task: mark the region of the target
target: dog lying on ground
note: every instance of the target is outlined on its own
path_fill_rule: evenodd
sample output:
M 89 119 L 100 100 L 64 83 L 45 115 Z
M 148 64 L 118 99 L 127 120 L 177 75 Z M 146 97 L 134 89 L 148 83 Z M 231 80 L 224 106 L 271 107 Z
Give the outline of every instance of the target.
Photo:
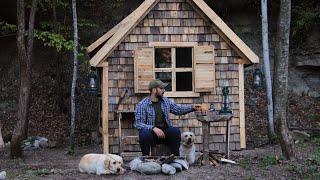
M 183 132 L 181 135 L 181 142 L 179 150 L 180 154 L 180 156 L 184 156 L 189 164 L 191 164 L 195 163 L 196 159 L 195 145 L 194 144 L 195 138 L 195 134 L 192 132 Z
M 122 168 L 123 162 L 122 157 L 119 156 L 114 154 L 85 154 L 81 159 L 79 165 L 79 171 L 83 173 L 94 173 L 98 175 L 105 174 L 122 174 L 126 171 L 124 170 L 126 169 Z

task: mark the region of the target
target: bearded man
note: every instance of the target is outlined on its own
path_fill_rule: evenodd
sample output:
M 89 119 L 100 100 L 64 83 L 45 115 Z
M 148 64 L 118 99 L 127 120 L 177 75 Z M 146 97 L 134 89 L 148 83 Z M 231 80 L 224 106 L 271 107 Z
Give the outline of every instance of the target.
M 150 92 L 149 96 L 140 101 L 136 108 L 135 113 L 135 122 L 134 126 L 139 130 L 139 136 L 140 146 L 142 151 L 142 155 L 145 156 L 150 155 L 150 147 L 159 144 L 164 144 L 168 146 L 172 154 L 179 156 L 179 149 L 181 138 L 181 133 L 178 127 L 173 127 L 172 122 L 169 118 L 169 113 L 172 113 L 176 115 L 183 115 L 191 112 L 200 110 L 200 105 L 178 105 L 171 101 L 165 96 L 164 98 L 165 88 L 169 83 L 163 83 L 161 80 L 157 79 L 150 82 L 148 88 Z

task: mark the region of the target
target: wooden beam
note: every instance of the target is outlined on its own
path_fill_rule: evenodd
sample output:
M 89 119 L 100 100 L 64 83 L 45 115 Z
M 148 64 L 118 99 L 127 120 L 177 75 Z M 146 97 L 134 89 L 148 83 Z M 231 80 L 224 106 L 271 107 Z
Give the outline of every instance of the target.
M 160 0 L 145 0 L 133 13 L 131 17 L 128 20 L 128 22 L 124 23 L 122 27 L 109 39 L 106 43 L 94 56 L 90 61 L 90 65 L 92 66 L 96 66 L 104 59 L 109 56 L 112 52 L 121 42 L 132 29 L 141 21 L 144 17 L 159 1 Z
M 244 95 L 244 64 L 239 63 L 239 99 L 239 103 L 240 123 L 240 148 L 242 149 L 246 148 L 246 144 L 245 129 L 245 105 L 244 100 L 245 102 Z
M 189 98 L 194 97 L 200 97 L 200 93 L 190 92 L 165 92 L 165 96 L 168 97 L 180 97 L 187 98 L 191 97 Z
M 238 53 L 238 55 L 243 59 L 241 59 L 244 63 L 245 64 L 252 64 L 252 62 L 240 51 L 238 47 L 236 47 L 222 31 L 215 26 L 211 26 L 212 29 L 228 44 L 232 49 Z M 211 19 L 210 21 L 206 21 L 208 19 L 207 15 L 196 6 L 193 2 L 193 0 L 187 0 L 187 3 L 194 8 L 195 11 L 203 18 L 206 22 L 211 23 Z
M 149 46 L 162 47 L 193 47 L 199 44 L 196 42 L 149 42 Z
M 193 1 L 208 17 L 221 32 L 226 35 L 229 40 L 253 63 L 259 63 L 259 58 L 243 41 L 231 30 L 215 12 L 202 0 L 193 0 Z
M 106 41 L 112 36 L 120 29 L 122 28 L 124 24 L 125 24 L 130 20 L 132 19 L 132 15 L 133 16 L 137 13 L 134 11 L 131 13 L 119 23 L 98 39 L 96 41 L 86 48 L 87 52 L 89 53 L 91 52 L 99 46 Z
M 102 36 L 94 42 L 89 46 L 86 49 L 87 53 L 89 53 L 96 49 L 99 46 L 107 40 L 122 26 L 121 22 L 115 26 Z
M 103 68 L 102 81 L 102 125 L 103 135 L 102 133 L 103 139 L 103 150 L 104 154 L 108 154 L 109 152 L 109 134 L 108 118 L 109 117 L 108 114 L 109 110 L 108 105 L 108 94 L 109 96 L 108 89 L 108 66 L 104 66 Z

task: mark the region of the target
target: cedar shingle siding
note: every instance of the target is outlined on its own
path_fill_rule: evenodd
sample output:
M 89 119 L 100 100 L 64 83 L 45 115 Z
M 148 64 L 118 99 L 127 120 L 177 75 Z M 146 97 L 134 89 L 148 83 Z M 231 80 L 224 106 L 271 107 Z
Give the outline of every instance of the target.
M 210 21 L 199 14 L 184 0 L 161 0 L 149 13 L 128 35 L 108 58 L 109 66 L 109 133 L 110 153 L 118 153 L 119 149 L 118 122 L 115 118 L 115 108 L 121 93 L 125 88 L 129 89 L 127 95 L 119 106 L 119 110 L 134 111 L 136 104 L 147 94 L 134 94 L 134 51 L 139 47 L 148 47 L 149 42 L 198 42 L 198 46 L 205 45 L 214 45 L 215 61 L 215 90 L 211 93 L 200 93 L 200 97 L 192 98 L 173 98 L 176 103 L 186 104 L 193 103 L 214 103 L 217 109 L 221 109 L 222 97 L 222 86 L 229 86 L 231 107 L 234 115 L 232 122 L 230 142 L 230 146 L 231 150 L 240 150 L 239 117 L 239 66 L 238 62 L 240 58 L 237 54 L 214 30 L 214 26 Z M 202 135 L 201 123 L 196 120 L 194 114 L 192 113 L 182 116 L 178 116 L 170 115 L 174 125 L 184 131 L 193 131 L 196 136 L 196 144 L 197 150 L 202 150 L 202 142 L 201 133 Z M 219 150 L 224 152 L 225 142 L 226 123 L 211 123 L 209 141 L 211 150 Z M 135 135 L 137 132 L 132 125 L 132 118 L 124 117 L 129 119 L 122 121 L 122 134 L 127 135 Z M 126 143 L 125 150 L 130 151 L 141 151 L 137 141 L 133 140 Z

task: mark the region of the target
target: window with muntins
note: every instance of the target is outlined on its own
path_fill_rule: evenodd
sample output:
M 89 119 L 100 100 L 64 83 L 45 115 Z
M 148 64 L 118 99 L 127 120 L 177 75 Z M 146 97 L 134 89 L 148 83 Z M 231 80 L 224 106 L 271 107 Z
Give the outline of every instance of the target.
M 176 42 L 155 42 L 148 47 L 138 47 L 134 53 L 134 85 L 135 93 L 149 93 L 148 86 L 149 82 L 154 79 L 159 79 L 169 84 L 166 88 L 166 97 L 199 97 L 199 92 L 213 92 L 215 87 L 215 71 L 214 50 L 214 46 L 210 45 L 202 46 L 198 46 L 194 43 Z
M 169 48 L 155 48 L 154 59 L 155 68 L 154 69 L 156 79 L 160 79 L 164 82 L 169 83 L 165 90 L 168 92 L 181 92 L 187 91 L 192 92 L 194 91 L 193 74 L 193 47 L 175 47 Z

